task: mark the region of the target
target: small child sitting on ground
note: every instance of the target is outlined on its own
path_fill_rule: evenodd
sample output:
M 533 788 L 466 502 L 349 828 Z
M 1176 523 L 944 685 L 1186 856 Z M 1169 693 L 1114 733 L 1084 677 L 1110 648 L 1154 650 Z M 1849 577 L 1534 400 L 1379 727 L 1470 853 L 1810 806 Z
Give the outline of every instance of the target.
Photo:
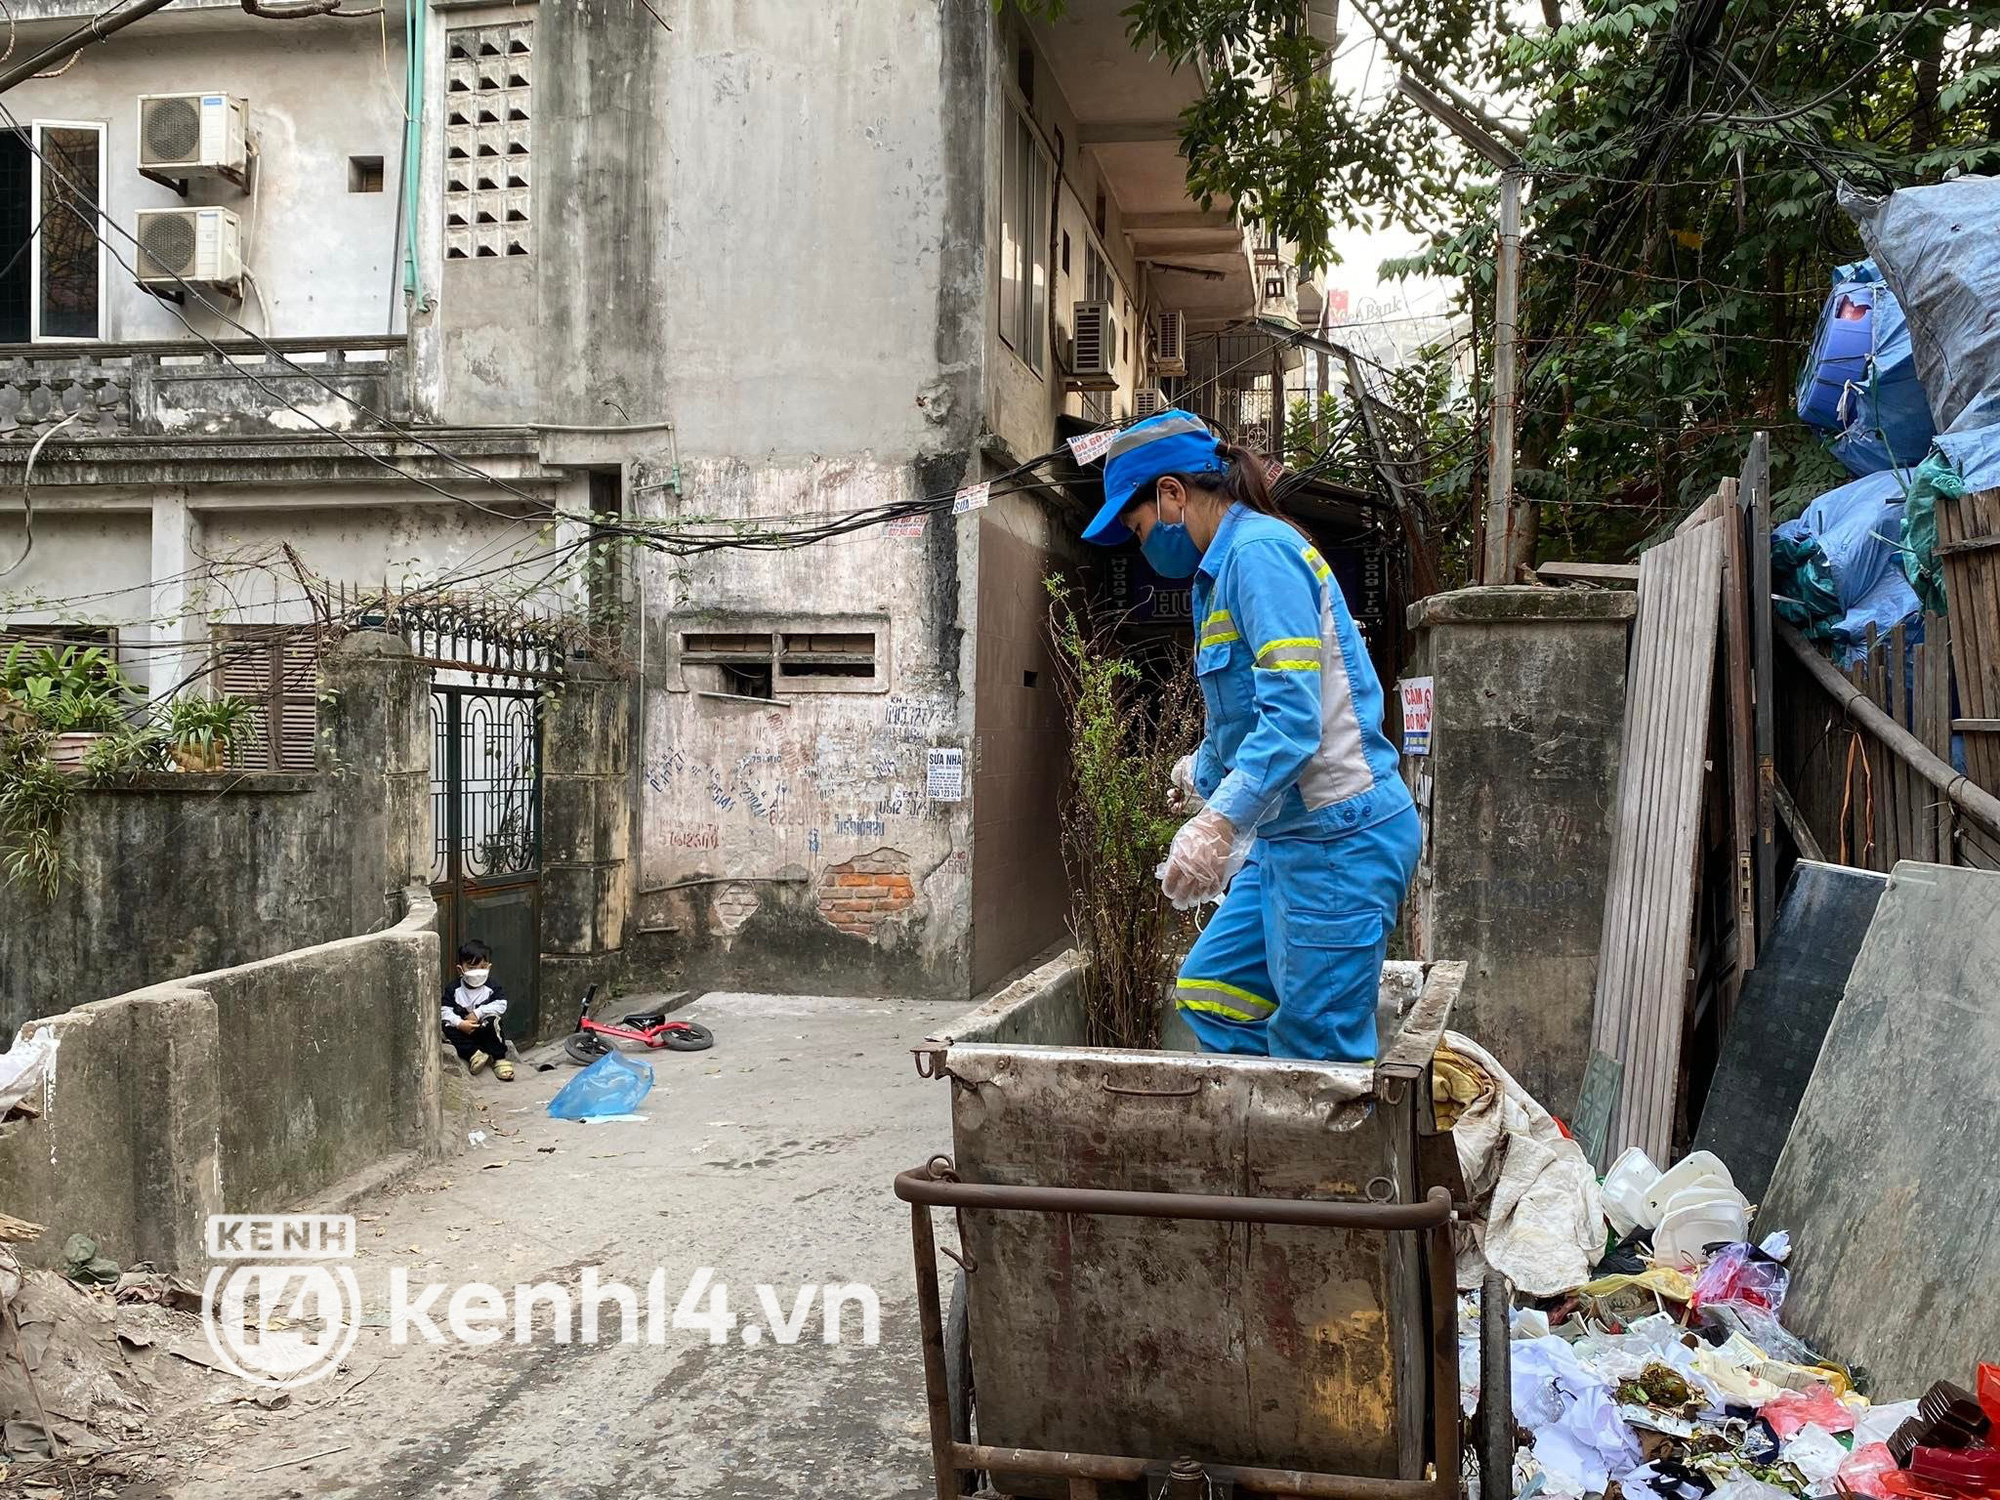
M 512 1082 L 515 1068 L 507 1056 L 499 1021 L 507 1009 L 507 997 L 491 977 L 492 952 L 486 943 L 473 937 L 457 950 L 459 983 L 443 992 L 441 1007 L 443 1036 L 467 1066 L 468 1074 L 476 1074 L 491 1063 L 498 1079 Z

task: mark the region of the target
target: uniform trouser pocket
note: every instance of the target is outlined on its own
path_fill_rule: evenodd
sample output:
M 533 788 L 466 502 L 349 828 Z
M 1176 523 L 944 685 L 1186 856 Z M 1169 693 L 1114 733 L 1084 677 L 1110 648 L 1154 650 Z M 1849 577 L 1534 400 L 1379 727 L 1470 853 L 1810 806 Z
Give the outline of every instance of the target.
M 1376 1057 L 1376 1017 L 1382 964 L 1401 884 L 1389 866 L 1401 861 L 1364 833 L 1332 842 L 1269 840 L 1265 865 L 1265 948 L 1278 1004 L 1267 1024 L 1268 1055 L 1370 1063 Z

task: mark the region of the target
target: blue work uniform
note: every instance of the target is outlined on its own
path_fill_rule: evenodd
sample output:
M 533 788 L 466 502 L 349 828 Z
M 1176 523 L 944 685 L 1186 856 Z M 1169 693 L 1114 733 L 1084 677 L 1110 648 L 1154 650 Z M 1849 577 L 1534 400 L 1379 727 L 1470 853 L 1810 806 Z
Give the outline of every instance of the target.
M 1194 582 L 1195 668 L 1206 708 L 1206 732 L 1195 762 L 1195 783 L 1212 810 L 1258 835 L 1243 866 L 1179 971 L 1177 1004 L 1205 1051 L 1368 1063 L 1376 1056 L 1375 1012 L 1387 938 L 1417 865 L 1421 834 L 1412 799 L 1398 773 L 1398 751 L 1382 730 L 1383 690 L 1330 567 L 1302 534 L 1280 519 L 1237 505 L 1229 511 L 1201 560 Z

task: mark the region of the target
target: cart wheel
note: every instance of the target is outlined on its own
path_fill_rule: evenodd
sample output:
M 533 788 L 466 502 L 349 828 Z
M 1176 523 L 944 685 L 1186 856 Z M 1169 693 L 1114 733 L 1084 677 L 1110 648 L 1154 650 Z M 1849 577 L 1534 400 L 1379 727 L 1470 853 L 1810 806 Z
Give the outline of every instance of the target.
M 1511 1500 L 1516 1430 L 1511 1398 L 1511 1331 L 1512 1287 L 1503 1274 L 1489 1270 L 1483 1284 L 1481 1302 L 1480 1353 L 1480 1404 L 1476 1416 L 1476 1440 L 1481 1482 L 1481 1500 Z
M 955 1275 L 944 1331 L 946 1382 L 953 1440 L 966 1444 L 973 1441 L 972 1417 L 974 1402 L 974 1391 L 969 1329 L 969 1292 L 966 1272 L 961 1269 Z M 955 1473 L 957 1494 L 974 1496 L 981 1487 L 978 1471 L 966 1470 Z

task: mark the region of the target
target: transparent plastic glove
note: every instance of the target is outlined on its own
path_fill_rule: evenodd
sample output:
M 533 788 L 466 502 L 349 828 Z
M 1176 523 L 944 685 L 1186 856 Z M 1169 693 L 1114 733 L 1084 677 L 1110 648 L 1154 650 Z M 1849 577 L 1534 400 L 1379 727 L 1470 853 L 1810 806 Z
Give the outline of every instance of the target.
M 1206 805 L 1196 786 L 1194 776 L 1195 761 L 1193 755 L 1184 755 L 1174 765 L 1170 774 L 1170 787 L 1167 799 L 1169 810 L 1178 814 L 1186 814 L 1202 809 Z
M 1248 850 L 1248 838 L 1239 841 L 1236 830 L 1223 815 L 1205 807 L 1177 831 L 1159 875 L 1166 895 L 1178 910 L 1218 899 Z

